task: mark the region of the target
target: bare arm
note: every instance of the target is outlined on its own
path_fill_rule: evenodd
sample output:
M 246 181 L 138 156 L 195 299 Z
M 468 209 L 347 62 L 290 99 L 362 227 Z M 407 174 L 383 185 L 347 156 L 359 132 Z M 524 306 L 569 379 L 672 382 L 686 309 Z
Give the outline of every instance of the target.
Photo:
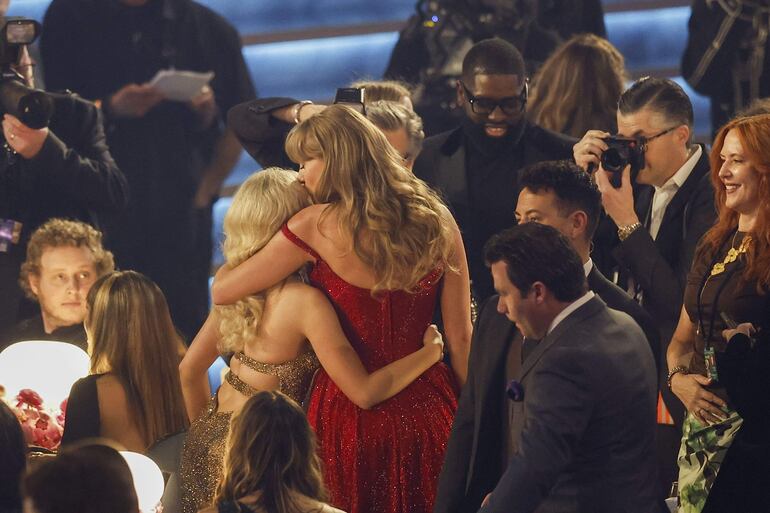
M 311 343 L 321 364 L 334 382 L 350 400 L 362 409 L 368 409 L 400 392 L 441 359 L 443 347 L 440 334 L 433 327 L 429 327 L 425 334 L 423 348 L 369 374 L 341 328 L 338 317 L 328 300 L 320 291 L 312 290 L 306 295 L 304 308 L 305 314 L 302 318 L 302 330 Z
M 679 372 L 671 376 L 671 390 L 683 403 L 687 410 L 697 418 L 704 425 L 713 422 L 718 422 L 724 418 L 724 413 L 719 409 L 725 406 L 725 402 L 704 387 L 711 383 L 711 379 L 697 374 L 687 374 Z M 689 367 L 690 362 L 695 351 L 696 331 L 695 325 L 690 319 L 684 307 L 682 307 L 680 318 L 667 352 L 667 362 L 669 370 L 679 366 Z
M 188 417 L 191 422 L 200 416 L 205 409 L 211 393 L 209 386 L 207 374 L 208 369 L 218 356 L 217 345 L 219 341 L 219 332 L 218 328 L 219 318 L 216 312 L 212 310 L 203 326 L 194 339 L 179 366 L 181 385 Z
M 267 289 L 283 280 L 299 269 L 306 263 L 313 260 L 312 256 L 307 253 L 287 238 L 282 232 L 278 232 L 272 238 L 267 245 L 241 264 L 233 268 L 222 266 L 216 274 L 211 290 L 212 300 L 215 304 L 232 304 L 245 297 Z M 292 218 L 289 223 L 291 230 L 295 233 L 303 233 L 303 229 L 308 225 L 315 226 L 315 217 L 302 211 Z
M 464 384 L 467 378 L 468 362 L 472 332 L 472 324 L 470 310 L 470 281 L 468 267 L 462 237 L 460 231 L 451 215 L 447 210 L 446 214 L 453 227 L 454 237 L 453 264 L 457 271 L 449 271 L 445 274 L 441 298 L 441 308 L 444 327 L 447 339 L 448 350 L 452 367 L 460 385 Z

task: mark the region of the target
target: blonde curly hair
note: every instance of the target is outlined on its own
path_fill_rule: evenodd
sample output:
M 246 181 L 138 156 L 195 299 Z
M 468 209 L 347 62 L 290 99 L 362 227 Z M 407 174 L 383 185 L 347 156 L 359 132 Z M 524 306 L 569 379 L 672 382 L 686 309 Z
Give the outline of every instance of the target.
M 234 267 L 245 261 L 263 247 L 291 216 L 312 203 L 307 191 L 297 182 L 297 172 L 276 168 L 269 168 L 253 174 L 240 186 L 224 219 L 224 232 L 223 253 L 228 267 Z M 216 307 L 220 320 L 220 352 L 242 351 L 245 341 L 255 337 L 263 312 L 267 290 L 240 300 L 233 305 L 221 305 Z
M 41 257 L 46 249 L 61 247 L 86 247 L 93 255 L 97 278 L 113 271 L 115 267 L 113 254 L 102 246 L 102 234 L 98 230 L 83 222 L 58 218 L 52 218 L 40 226 L 32 233 L 27 247 L 26 258 L 21 266 L 19 278 L 19 285 L 29 299 L 37 301 L 37 297 L 30 287 L 29 280 L 30 275 L 40 276 Z
M 435 192 L 403 166 L 401 158 L 379 129 L 361 114 L 346 106 L 337 103 L 294 127 L 287 137 L 286 152 L 292 160 L 299 163 L 315 158 L 322 159 L 325 164 L 314 195 L 317 202 L 331 203 L 337 214 L 340 232 L 348 239 L 357 256 L 374 271 L 376 281 L 371 295 L 387 290 L 418 291 L 423 278 L 437 268 L 455 271 L 450 259 L 453 249 L 453 235 L 447 219 L 448 211 Z

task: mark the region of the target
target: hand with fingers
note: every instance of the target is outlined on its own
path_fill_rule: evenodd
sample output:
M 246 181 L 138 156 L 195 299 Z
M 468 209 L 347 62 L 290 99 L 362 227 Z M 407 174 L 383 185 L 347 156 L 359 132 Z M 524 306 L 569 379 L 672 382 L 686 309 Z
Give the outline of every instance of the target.
M 634 209 L 634 205 L 633 190 L 630 177 L 630 165 L 625 167 L 622 172 L 621 181 L 621 185 L 618 189 L 612 186 L 608 173 L 600 165 L 594 175 L 594 179 L 602 196 L 602 203 L 606 212 L 618 227 L 629 226 L 639 222 L 639 219 Z
M 750 338 L 754 336 L 757 332 L 755 328 L 752 323 L 741 323 L 733 329 L 727 329 L 723 330 L 722 334 L 725 341 L 729 342 L 736 334 L 742 334 Z
M 49 133 L 49 129 L 45 127 L 41 129 L 33 129 L 25 125 L 17 118 L 9 114 L 4 114 L 2 122 L 3 134 L 8 145 L 17 153 L 26 159 L 32 159 L 40 152 Z
M 144 117 L 148 112 L 164 99 L 164 95 L 153 86 L 146 84 L 135 84 L 131 83 L 123 87 L 113 94 L 106 100 L 108 103 L 107 110 L 117 117 L 136 118 Z
M 200 93 L 193 98 L 188 103 L 188 107 L 197 114 L 198 122 L 198 126 L 200 129 L 204 129 L 211 125 L 215 118 L 217 111 L 217 107 L 213 90 L 210 86 L 206 85 L 201 89 Z
M 676 396 L 680 399 L 686 408 L 701 424 L 706 425 L 723 421 L 727 417 L 722 409 L 726 406 L 725 401 L 711 392 L 705 387 L 713 382 L 710 378 L 697 374 L 688 374 L 676 373 L 671 380 L 671 389 Z
M 586 171 L 589 171 L 589 167 L 592 163 L 596 169 L 599 167 L 601 154 L 609 148 L 603 139 L 608 137 L 612 134 L 598 130 L 589 130 L 573 147 L 573 154 L 576 164 Z

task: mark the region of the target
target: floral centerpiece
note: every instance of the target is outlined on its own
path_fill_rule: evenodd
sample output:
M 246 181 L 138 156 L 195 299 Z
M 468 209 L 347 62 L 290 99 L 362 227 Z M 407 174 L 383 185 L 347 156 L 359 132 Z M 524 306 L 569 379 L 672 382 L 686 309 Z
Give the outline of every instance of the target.
M 62 401 L 58 408 L 54 410 L 46 407 L 42 398 L 38 393 L 30 389 L 22 389 L 12 401 L 6 397 L 5 388 L 0 384 L 0 397 L 11 409 L 16 415 L 20 422 L 27 445 L 40 447 L 52 451 L 56 451 L 60 445 L 65 423 L 66 407 L 67 400 Z

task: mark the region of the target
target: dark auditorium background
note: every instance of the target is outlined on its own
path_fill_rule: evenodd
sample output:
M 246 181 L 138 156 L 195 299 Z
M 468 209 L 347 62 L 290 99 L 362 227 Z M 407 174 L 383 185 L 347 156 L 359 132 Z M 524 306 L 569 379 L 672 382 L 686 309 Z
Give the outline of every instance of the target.
M 259 97 L 289 97 L 307 99 L 317 102 L 331 101 L 330 97 L 338 86 L 363 78 L 381 79 L 401 28 L 415 11 L 415 0 L 283 0 L 279 1 L 197 0 L 224 16 L 238 29 L 243 40 L 243 53 Z M 686 43 L 690 4 L 689 0 L 603 0 L 607 37 L 623 54 L 632 80 L 645 75 L 669 77 L 681 84 L 692 100 L 695 112 L 695 140 L 702 141 L 710 140 L 709 100 L 693 91 L 680 76 L 680 62 Z M 219 246 L 222 235 L 222 219 L 239 184 L 259 166 L 243 151 L 239 163 L 226 182 L 221 199 L 214 206 L 214 267 L 223 262 Z M 13 0 L 8 16 L 27 16 L 41 21 L 50 0 Z

